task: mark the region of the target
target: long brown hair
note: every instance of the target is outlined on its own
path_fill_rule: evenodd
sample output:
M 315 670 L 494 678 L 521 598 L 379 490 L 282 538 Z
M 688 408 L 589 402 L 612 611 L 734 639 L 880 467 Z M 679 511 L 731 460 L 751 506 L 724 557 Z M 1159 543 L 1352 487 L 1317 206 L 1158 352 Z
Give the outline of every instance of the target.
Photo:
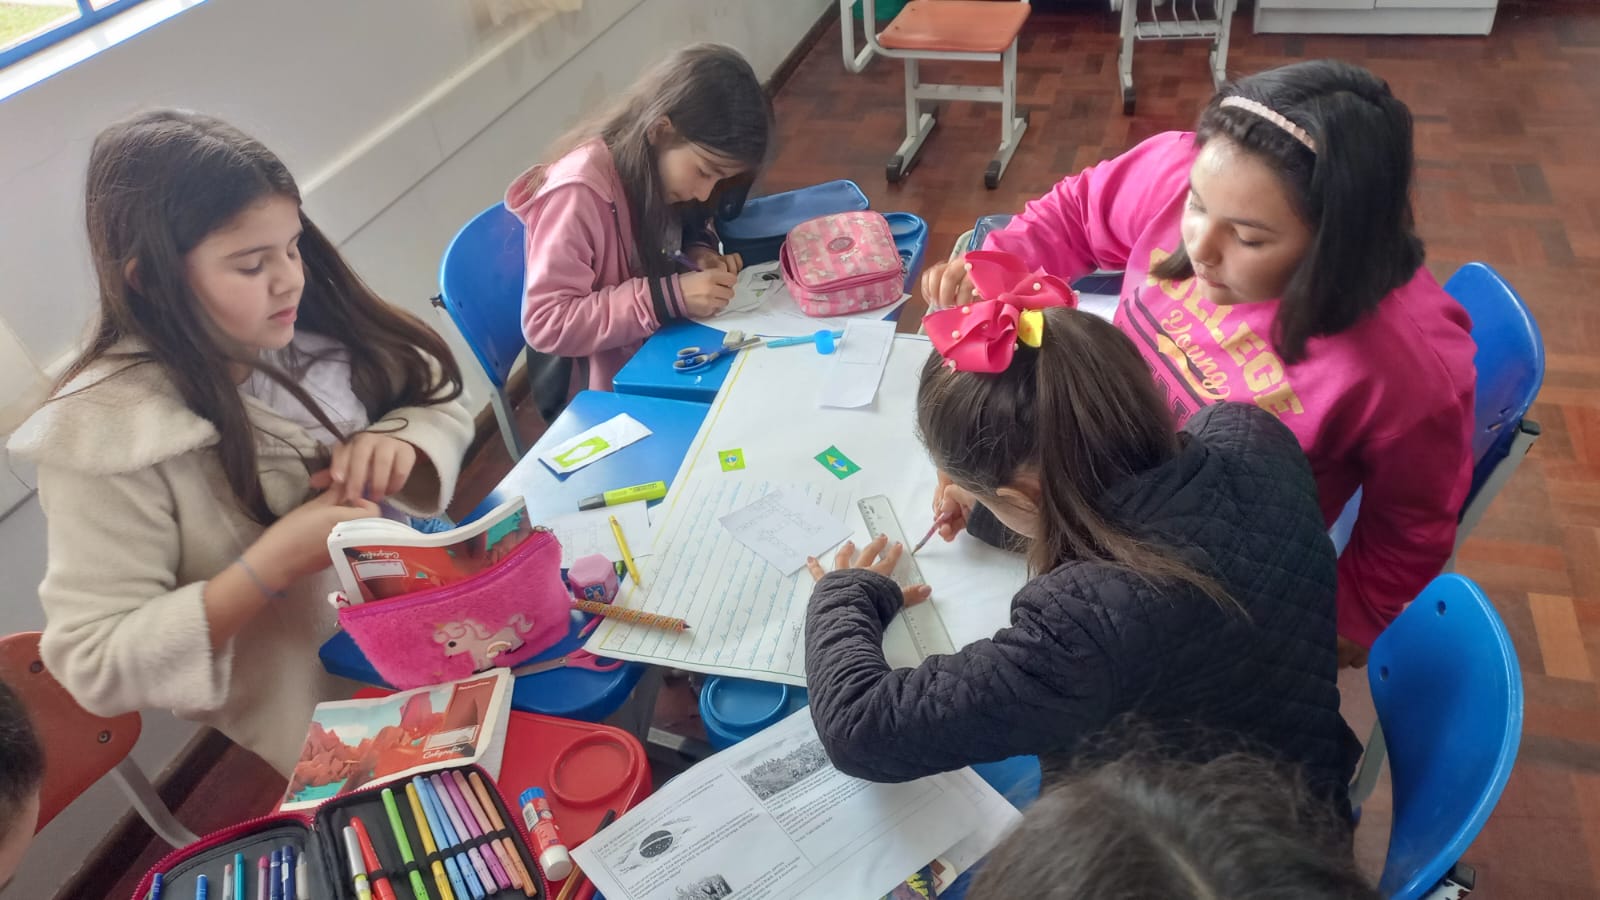
M 188 282 L 184 257 L 207 236 L 262 199 L 279 195 L 300 202 L 299 188 L 283 163 L 262 144 L 216 118 L 186 111 L 158 110 L 137 115 L 103 130 L 93 145 L 87 177 L 86 221 L 100 296 L 100 317 L 88 346 L 62 377 L 58 390 L 101 359 L 118 359 L 133 365 L 160 365 L 191 410 L 214 425 L 219 435 L 218 452 L 228 484 L 241 509 L 261 523 L 272 521 L 257 472 L 255 432 L 232 374 L 241 364 L 262 372 L 283 387 L 339 439 L 346 437 L 292 377 L 251 357 L 241 357 L 227 350 Z M 297 327 L 337 340 L 348 353 L 354 390 L 373 422 L 396 408 L 451 402 L 461 395 L 461 373 L 445 342 L 418 319 L 385 303 L 352 271 L 337 250 L 302 210 L 299 251 L 306 274 Z M 133 353 L 113 349 L 130 338 L 144 346 Z
M 974 900 L 1026 897 L 1032 900 L 1084 900 L 1137 897 L 1170 900 L 1265 900 L 1291 897 L 1306 900 L 1377 900 L 1381 896 L 1362 878 L 1352 854 L 1350 824 L 1306 783 L 1300 771 L 1266 758 L 1233 752 L 1202 763 L 1141 751 L 1080 773 L 1045 792 L 1026 812 L 1020 825 L 987 857 L 968 894 Z
M 937 467 L 960 486 L 982 497 L 993 497 L 1022 474 L 1035 472 L 1041 485 L 1040 532 L 1029 544 L 1029 567 L 1034 574 L 1045 573 L 1070 560 L 1103 559 L 1154 583 L 1176 581 L 1191 584 L 1221 602 L 1227 596 L 1212 578 L 1176 558 L 1169 550 L 1139 539 L 1111 512 L 1110 490 L 1122 480 L 1173 459 L 1180 445 L 1170 413 L 1158 394 L 1149 369 L 1130 340 L 1109 323 L 1082 311 L 1058 307 L 1044 310 L 1044 337 L 1038 350 L 1021 345 L 1008 369 L 993 375 L 948 369 L 937 352 L 929 357 L 921 377 L 917 402 L 919 435 Z
M 769 160 L 774 119 L 771 103 L 749 63 L 733 48 L 709 42 L 683 48 L 646 74 L 607 110 L 578 126 L 556 142 L 547 158 L 554 162 L 580 145 L 599 137 L 609 149 L 626 194 L 639 253 L 640 275 L 663 276 L 678 271 L 669 254 L 677 249 L 684 224 L 699 226 L 709 221 L 718 197 L 732 190 L 747 190 Z M 659 152 L 686 141 L 741 166 L 742 172 L 718 184 L 708 204 L 674 205 L 667 203 L 658 168 Z M 671 138 L 664 146 L 651 143 L 651 128 L 663 118 L 670 122 Z M 536 189 L 544 174 L 538 169 L 529 188 Z
M 1277 174 L 1297 212 L 1313 231 L 1312 244 L 1287 284 L 1273 326 L 1273 346 L 1289 365 L 1303 361 L 1310 338 L 1336 334 L 1355 325 L 1391 292 L 1410 281 L 1424 262 L 1424 244 L 1416 233 L 1410 194 L 1414 163 L 1412 118 L 1407 106 L 1393 95 L 1387 83 L 1363 68 L 1335 60 L 1311 60 L 1267 70 L 1222 86 L 1202 112 L 1196 134 L 1196 146 L 1221 136 L 1265 162 Z M 1220 105 L 1230 95 L 1258 101 L 1308 131 L 1318 148 L 1314 153 L 1280 127 L 1253 113 Z M 1173 254 L 1152 269 L 1154 276 L 1179 281 L 1193 276 L 1193 265 L 1182 242 Z

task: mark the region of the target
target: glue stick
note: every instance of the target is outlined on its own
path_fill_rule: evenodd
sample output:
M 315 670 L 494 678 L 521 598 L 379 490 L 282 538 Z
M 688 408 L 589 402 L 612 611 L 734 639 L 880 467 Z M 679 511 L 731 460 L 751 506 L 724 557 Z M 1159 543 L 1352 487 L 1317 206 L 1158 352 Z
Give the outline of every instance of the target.
M 568 850 L 562 843 L 551 809 L 542 789 L 534 787 L 525 790 L 520 794 L 519 803 L 524 821 L 535 842 L 539 865 L 550 879 L 556 881 L 565 880 L 574 868 Z

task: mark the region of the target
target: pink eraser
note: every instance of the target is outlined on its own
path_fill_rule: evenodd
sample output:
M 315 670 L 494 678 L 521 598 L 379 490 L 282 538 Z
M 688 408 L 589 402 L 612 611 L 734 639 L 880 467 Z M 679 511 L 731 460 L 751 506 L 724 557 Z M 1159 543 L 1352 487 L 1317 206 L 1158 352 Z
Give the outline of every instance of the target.
M 619 580 L 613 564 L 605 555 L 595 554 L 580 558 L 571 565 L 568 572 L 568 580 L 573 596 L 578 599 L 602 602 L 611 602 L 617 594 L 619 586 Z

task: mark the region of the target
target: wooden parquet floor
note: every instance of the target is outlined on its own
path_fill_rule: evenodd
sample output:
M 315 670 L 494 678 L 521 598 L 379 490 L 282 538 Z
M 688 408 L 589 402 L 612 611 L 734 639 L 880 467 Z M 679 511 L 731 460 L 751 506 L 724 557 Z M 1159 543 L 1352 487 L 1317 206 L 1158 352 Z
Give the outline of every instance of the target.
M 1415 114 L 1418 167 L 1416 203 L 1431 270 L 1442 280 L 1467 260 L 1486 260 L 1518 287 L 1542 326 L 1548 354 L 1548 375 L 1534 415 L 1544 435 L 1463 550 L 1458 570 L 1478 581 L 1493 598 L 1516 641 L 1526 685 L 1526 730 L 1518 763 L 1499 807 L 1465 859 L 1479 870 L 1478 896 L 1507 900 L 1600 897 L 1600 497 L 1600 355 L 1600 306 L 1589 292 L 1600 285 L 1600 3 L 1583 0 L 1502 0 L 1494 34 L 1486 38 L 1253 36 L 1247 7 L 1236 18 L 1228 70 L 1241 74 L 1304 58 L 1337 57 L 1366 65 L 1387 79 Z M 948 105 L 914 172 L 899 186 L 886 185 L 882 166 L 902 138 L 901 65 L 881 59 L 860 76 L 842 69 L 837 23 L 826 30 L 777 95 L 780 152 L 760 187 L 766 193 L 842 177 L 857 181 L 878 209 L 914 211 L 930 224 L 929 259 L 938 259 L 981 214 L 1015 211 L 1068 174 L 1163 130 L 1190 128 L 1209 93 L 1204 44 L 1144 44 L 1135 51 L 1136 115 L 1124 118 L 1116 85 L 1117 34 L 1114 17 L 1099 2 L 1077 11 L 1035 14 L 1023 37 L 1018 86 L 1032 123 L 998 191 L 984 191 L 981 175 L 999 135 L 995 108 Z M 263 769 L 233 752 L 186 802 L 180 814 L 197 824 L 222 796 L 241 794 L 237 778 L 263 780 Z M 458 506 L 468 509 L 510 465 L 496 438 L 478 454 L 464 479 Z M 1357 837 L 1362 861 L 1370 870 L 1380 866 L 1388 813 L 1382 798 L 1371 802 Z M 135 846 L 104 862 L 134 867 Z M 981 70 L 947 74 L 974 82 L 989 75 Z M 928 66 L 929 77 L 947 78 L 946 68 Z

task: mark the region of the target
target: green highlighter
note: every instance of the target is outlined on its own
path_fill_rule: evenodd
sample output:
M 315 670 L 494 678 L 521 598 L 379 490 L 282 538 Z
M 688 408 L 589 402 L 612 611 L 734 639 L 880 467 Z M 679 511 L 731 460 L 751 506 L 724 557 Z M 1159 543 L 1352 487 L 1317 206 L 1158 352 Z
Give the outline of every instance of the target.
M 408 866 L 413 866 L 415 861 L 398 808 L 396 799 L 391 789 L 385 787 L 381 792 L 382 799 L 404 863 Z M 431 900 L 427 891 L 421 876 L 416 868 L 411 868 L 409 874 L 412 890 L 417 900 Z

